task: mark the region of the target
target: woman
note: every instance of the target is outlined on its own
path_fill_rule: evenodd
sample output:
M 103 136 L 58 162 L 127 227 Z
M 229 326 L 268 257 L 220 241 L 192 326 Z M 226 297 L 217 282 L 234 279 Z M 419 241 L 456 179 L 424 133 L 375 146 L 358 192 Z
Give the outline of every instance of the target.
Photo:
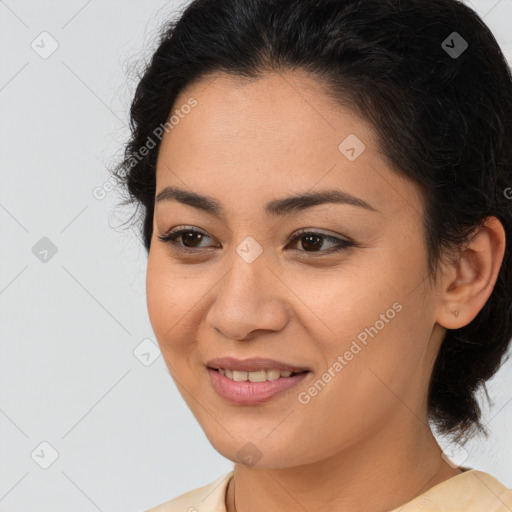
M 148 252 L 147 303 L 152 326 L 171 375 L 215 450 L 235 463 L 234 470 L 207 485 L 153 508 L 152 512 L 189 511 L 265 512 L 315 510 L 346 511 L 390 510 L 511 511 L 512 491 L 488 473 L 456 463 L 438 445 L 433 430 L 461 444 L 485 431 L 476 394 L 502 364 L 512 335 L 511 185 L 512 181 L 512 77 L 494 36 L 471 9 L 456 0 L 294 0 L 195 0 L 163 30 L 159 45 L 138 86 L 131 110 L 133 133 L 117 173 L 131 200 L 142 206 L 143 241 Z

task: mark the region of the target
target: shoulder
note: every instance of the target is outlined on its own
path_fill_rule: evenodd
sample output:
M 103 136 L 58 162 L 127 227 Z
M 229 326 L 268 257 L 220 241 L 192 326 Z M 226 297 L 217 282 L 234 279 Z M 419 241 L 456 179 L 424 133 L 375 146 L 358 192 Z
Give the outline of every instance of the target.
M 144 512 L 225 512 L 225 495 L 229 481 L 233 475 L 233 471 L 230 471 L 207 485 L 191 490 Z
M 483 511 L 490 512 L 510 512 L 512 508 L 512 491 L 491 475 L 482 471 L 471 469 L 447 480 L 433 487 L 393 512 L 407 512 L 411 511 L 439 512 L 448 510 L 452 512 L 479 512 Z
M 512 489 L 508 488 L 501 482 L 493 476 L 485 472 L 475 470 L 467 472 L 468 482 L 468 490 L 471 482 L 475 490 L 475 504 L 486 506 L 485 510 L 500 512 L 510 512 L 512 509 Z

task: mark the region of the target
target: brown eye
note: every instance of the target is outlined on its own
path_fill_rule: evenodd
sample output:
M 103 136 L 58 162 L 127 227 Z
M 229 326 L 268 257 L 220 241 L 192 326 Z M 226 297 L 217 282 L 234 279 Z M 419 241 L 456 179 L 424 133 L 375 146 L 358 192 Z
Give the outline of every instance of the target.
M 292 243 L 299 241 L 302 248 L 301 252 L 327 254 L 341 251 L 351 246 L 355 245 L 353 242 L 318 232 L 304 230 L 300 232 L 293 238 Z M 325 241 L 335 244 L 333 248 L 321 249 L 324 245 Z
M 184 232 L 180 234 L 184 246 L 194 248 L 196 243 L 200 243 L 203 237 L 203 234 L 201 233 L 189 231 L 190 232 Z
M 319 232 L 303 230 L 294 237 L 291 243 L 296 245 L 299 240 L 301 249 L 295 249 L 302 253 L 313 256 L 320 256 L 340 252 L 352 246 L 356 246 L 354 242 L 329 235 Z M 201 243 L 212 238 L 204 233 L 193 228 L 184 228 L 170 232 L 164 235 L 158 235 L 158 238 L 163 242 L 169 245 L 178 252 L 193 253 L 199 252 L 203 249 L 211 248 L 215 246 L 200 245 Z M 323 248 L 326 243 L 334 244 L 332 248 Z
M 305 250 L 310 251 L 316 251 L 322 248 L 323 242 L 323 236 L 319 235 L 303 235 L 301 238 L 302 242 L 302 246 Z
M 158 237 L 161 241 L 170 245 L 178 251 L 187 252 L 193 252 L 205 248 L 205 246 L 198 245 L 205 240 L 210 238 L 209 236 L 202 232 L 192 228 L 183 228 L 176 231 L 172 231 L 164 235 L 158 235 Z

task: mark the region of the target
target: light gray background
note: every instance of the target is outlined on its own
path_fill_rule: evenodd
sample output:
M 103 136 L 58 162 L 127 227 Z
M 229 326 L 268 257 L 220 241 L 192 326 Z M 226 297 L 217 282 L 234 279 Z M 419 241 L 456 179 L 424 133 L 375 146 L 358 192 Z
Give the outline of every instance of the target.
M 178 3 L 160 0 L 142 1 L 68 0 L 64 1 L 0 0 L 0 222 L 2 234 L 0 276 L 1 339 L 0 381 L 0 510 L 5 512 L 108 511 L 138 512 L 213 480 L 233 467 L 231 462 L 215 452 L 176 389 L 159 354 L 147 314 L 145 298 L 145 251 L 133 231 L 119 227 L 131 212 L 115 208 L 120 199 L 112 190 L 102 200 L 94 198 L 93 189 L 104 186 L 109 178 L 106 168 L 119 156 L 127 136 L 128 107 L 136 83 L 127 78 L 143 57 L 151 54 L 161 22 L 173 14 Z M 464 465 L 490 472 L 512 488 L 512 364 L 510 360 L 488 387 L 496 405 L 484 416 L 494 434 L 487 441 L 480 439 L 466 447 L 469 456 Z M 512 64 L 512 0 L 476 0 L 471 4 L 492 30 Z M 45 236 L 57 247 L 57 253 L 42 263 L 32 248 Z M 59 457 L 46 469 L 40 467 L 51 463 L 54 449 Z M 55 52 L 46 58 L 52 44 L 59 44 Z

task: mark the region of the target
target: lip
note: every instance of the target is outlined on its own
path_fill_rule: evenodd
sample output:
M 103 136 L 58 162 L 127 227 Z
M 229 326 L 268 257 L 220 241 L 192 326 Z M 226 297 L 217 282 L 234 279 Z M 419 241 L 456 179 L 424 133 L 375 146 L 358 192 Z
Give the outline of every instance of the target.
M 291 365 L 291 364 L 267 358 L 250 358 L 242 360 L 230 357 L 223 357 L 210 360 L 206 364 L 207 368 L 217 369 L 221 368 L 226 369 L 246 371 L 256 371 L 264 369 L 278 369 L 284 371 L 298 372 L 311 371 L 309 368 Z
M 212 386 L 221 397 L 233 403 L 240 405 L 253 405 L 267 402 L 277 395 L 296 386 L 310 374 L 309 370 L 289 377 L 281 377 L 277 380 L 260 382 L 240 381 L 234 381 L 223 375 L 216 370 L 211 368 L 207 368 Z M 224 366 L 219 367 L 224 368 Z

